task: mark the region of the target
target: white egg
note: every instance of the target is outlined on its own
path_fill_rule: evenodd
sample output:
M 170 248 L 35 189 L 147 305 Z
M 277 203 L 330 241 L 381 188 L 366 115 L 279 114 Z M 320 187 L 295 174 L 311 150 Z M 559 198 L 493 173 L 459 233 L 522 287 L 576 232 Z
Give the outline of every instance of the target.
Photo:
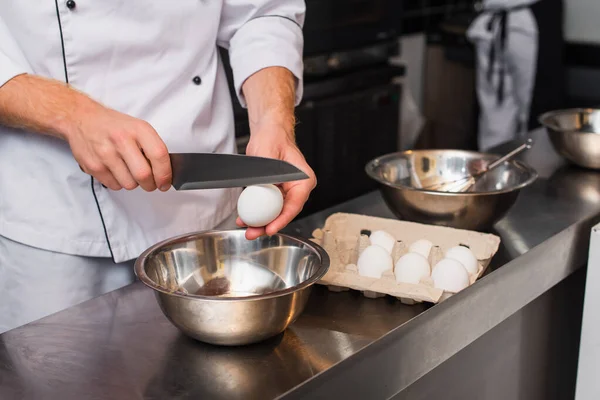
M 238 199 L 237 207 L 237 211 L 240 218 L 248 227 L 262 227 L 267 225 L 279 216 L 283 207 L 283 196 L 279 188 L 274 185 L 258 185 L 254 186 L 250 186 L 243 190 Z
M 413 253 L 417 253 L 420 254 L 427 259 L 428 259 L 430 253 L 433 246 L 433 243 L 428 240 L 424 239 L 423 239 L 415 241 L 411 244 L 409 248 L 409 252 Z
M 453 259 L 445 258 L 438 263 L 437 263 L 432 272 L 432 278 L 434 283 L 434 287 L 453 293 L 457 293 L 469 285 L 469 276 L 466 270 L 461 263 Z
M 394 271 L 397 282 L 402 282 L 407 283 L 418 284 L 422 278 L 430 276 L 430 266 L 427 259 L 418 253 L 407 253 L 400 258 L 396 263 Z
M 476 274 L 478 271 L 478 260 L 470 249 L 464 246 L 457 246 L 448 250 L 445 255 L 446 258 L 454 259 L 462 264 L 469 274 Z
M 358 273 L 362 276 L 374 278 L 381 278 L 383 272 L 393 269 L 393 261 L 390 254 L 382 247 L 375 245 L 371 245 L 364 250 L 360 255 L 357 264 Z
M 382 230 L 372 232 L 369 237 L 371 245 L 377 245 L 387 250 L 391 255 L 395 242 L 396 244 L 396 239 L 390 234 Z

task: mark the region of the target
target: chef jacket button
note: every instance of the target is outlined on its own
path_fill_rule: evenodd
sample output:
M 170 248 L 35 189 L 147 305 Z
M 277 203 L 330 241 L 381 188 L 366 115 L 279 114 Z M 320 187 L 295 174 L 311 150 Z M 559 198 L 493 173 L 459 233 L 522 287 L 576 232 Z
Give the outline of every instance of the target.
M 193 83 L 197 85 L 200 85 L 202 81 L 200 77 L 199 76 L 195 76 L 193 79 Z
M 73 9 L 76 7 L 76 2 L 73 0 L 68 0 L 66 3 L 66 5 L 68 8 L 72 10 Z

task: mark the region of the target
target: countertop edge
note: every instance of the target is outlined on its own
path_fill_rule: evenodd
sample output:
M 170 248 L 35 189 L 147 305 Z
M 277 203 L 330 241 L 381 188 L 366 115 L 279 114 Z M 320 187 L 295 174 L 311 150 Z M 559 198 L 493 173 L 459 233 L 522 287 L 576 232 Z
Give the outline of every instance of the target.
M 600 222 L 600 215 L 594 215 L 575 223 L 482 279 L 468 289 L 412 319 L 343 361 L 283 395 L 285 399 L 308 398 L 314 399 L 335 397 L 348 398 L 390 398 L 403 390 L 463 349 L 586 264 L 587 260 L 591 228 Z M 441 333 L 440 327 L 452 327 Z M 424 361 L 416 363 L 419 358 Z

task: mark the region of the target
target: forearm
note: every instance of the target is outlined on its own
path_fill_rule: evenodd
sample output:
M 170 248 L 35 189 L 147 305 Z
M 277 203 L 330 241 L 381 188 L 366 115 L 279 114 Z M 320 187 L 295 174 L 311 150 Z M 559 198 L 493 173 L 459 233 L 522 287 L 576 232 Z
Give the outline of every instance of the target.
M 0 87 L 0 125 L 10 126 L 57 137 L 67 141 L 74 157 L 82 170 L 95 178 L 106 187 L 115 190 L 126 189 L 131 190 L 139 186 L 148 191 L 152 191 L 158 188 L 163 191 L 169 190 L 171 182 L 171 168 L 168 149 L 154 128 L 146 122 L 103 106 L 82 93 L 60 82 L 29 75 L 18 75 Z
M 295 122 L 294 112 L 296 80 L 294 76 L 288 69 L 281 67 L 270 67 L 261 70 L 250 76 L 244 83 L 242 87 L 243 92 L 246 99 L 251 132 L 258 132 L 260 127 L 266 124 L 278 126 L 287 134 L 290 139 L 293 139 Z
M 295 218 L 302 209 L 316 183 L 315 175 L 295 143 L 294 132 L 295 121 L 294 117 L 296 78 L 288 69 L 279 67 L 270 67 L 258 71 L 249 77 L 241 87 L 247 104 L 251 131 L 251 137 L 245 153 L 252 156 L 272 158 L 282 160 L 296 166 L 308 175 L 308 179 L 292 182 L 286 182 L 280 186 L 284 194 L 284 206 L 278 218 L 263 228 L 249 228 L 246 233 L 247 239 L 254 239 L 264 234 L 273 235 L 284 227 Z
M 66 140 L 72 125 L 77 123 L 71 117 L 77 112 L 75 111 L 96 106 L 95 102 L 85 95 L 73 89 L 61 82 L 32 75 L 23 74 L 10 80 L 0 88 L 0 125 L 23 129 L 60 138 Z

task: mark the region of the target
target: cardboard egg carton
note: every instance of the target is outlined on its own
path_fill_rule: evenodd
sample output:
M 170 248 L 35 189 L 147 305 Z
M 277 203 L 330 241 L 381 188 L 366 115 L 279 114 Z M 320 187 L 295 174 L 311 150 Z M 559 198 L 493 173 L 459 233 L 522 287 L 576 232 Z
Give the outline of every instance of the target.
M 371 244 L 367 233 L 379 230 L 383 230 L 394 236 L 397 241 L 392 252 L 394 265 L 399 258 L 408 252 L 408 247 L 417 240 L 426 239 L 434 244 L 429 256 L 429 261 L 432 268 L 443 258 L 446 251 L 454 246 L 463 245 L 469 247 L 478 260 L 479 267 L 477 273 L 470 275 L 470 285 L 482 276 L 499 247 L 500 238 L 495 235 L 471 231 L 368 216 L 355 214 L 335 213 L 327 219 L 323 228 L 314 231 L 312 240 L 323 247 L 329 255 L 331 260 L 329 271 L 318 283 L 326 286 L 332 291 L 359 290 L 367 297 L 374 298 L 390 295 L 397 298 L 407 305 L 422 302 L 439 303 L 453 294 L 434 287 L 431 277 L 421 280 L 420 284 L 398 283 L 392 270 L 385 271 L 380 279 L 360 276 L 356 264 L 360 253 Z

